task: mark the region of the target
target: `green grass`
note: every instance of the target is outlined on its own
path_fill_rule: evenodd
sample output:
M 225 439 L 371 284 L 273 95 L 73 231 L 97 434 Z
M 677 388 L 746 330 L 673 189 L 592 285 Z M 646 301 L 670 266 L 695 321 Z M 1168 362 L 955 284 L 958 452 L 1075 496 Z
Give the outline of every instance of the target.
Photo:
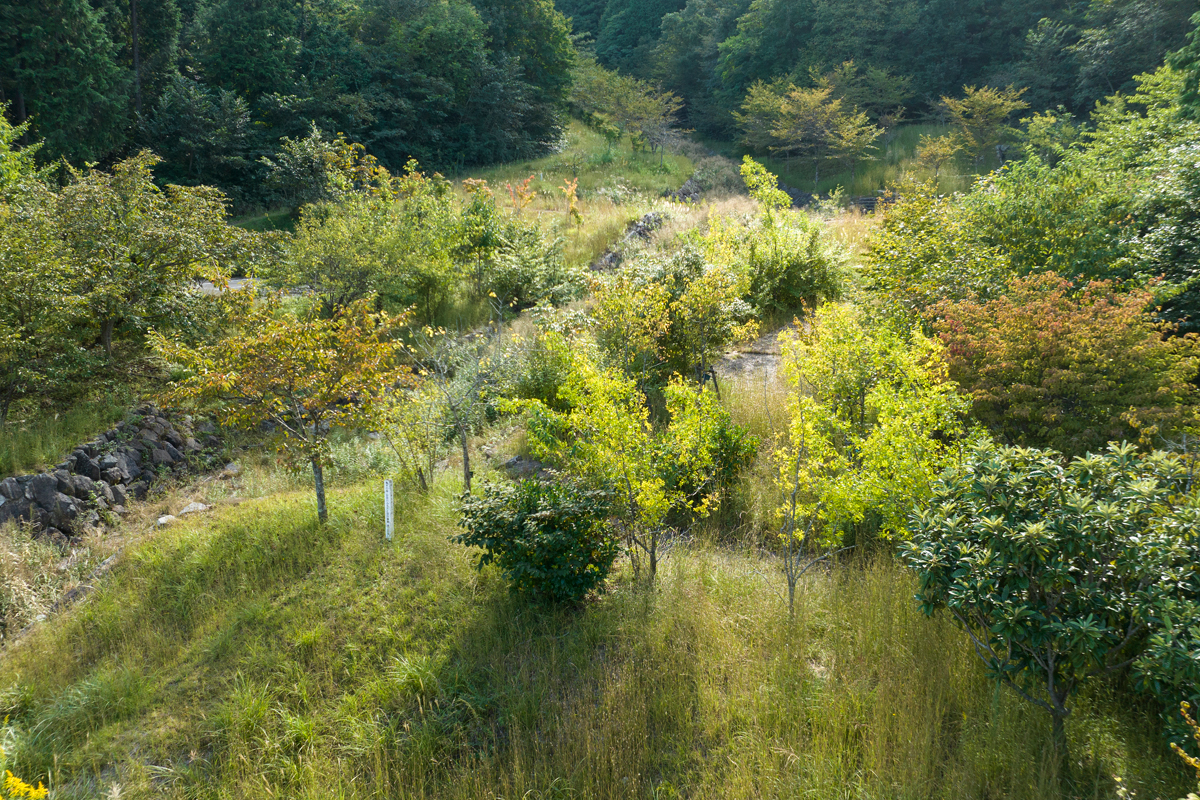
M 565 216 L 566 204 L 562 190 L 564 181 L 578 179 L 578 195 L 585 200 L 624 203 L 639 194 L 654 197 L 679 188 L 692 174 L 692 162 L 686 156 L 668 153 L 664 156 L 647 152 L 634 152 L 626 138 L 611 147 L 603 136 L 573 118 L 566 131 L 561 151 L 532 160 L 507 163 L 488 168 L 474 170 L 456 177 L 483 179 L 489 182 L 501 203 L 510 201 L 505 184 L 517 184 L 533 176 L 530 186 L 537 193 L 531 208 L 541 211 L 562 211 Z
M 1048 750 L 1049 719 L 986 680 L 962 636 L 947 620 L 923 618 L 912 599 L 914 580 L 886 554 L 805 577 L 794 621 L 787 617 L 782 578 L 770 559 L 696 542 L 672 548 L 653 592 L 632 584 L 622 570 L 607 594 L 579 609 L 532 608 L 511 598 L 494 572 L 475 573 L 470 554 L 446 539 L 455 529 L 455 486 L 450 472 L 430 497 L 400 496 L 396 542 L 385 543 L 376 480 L 332 492 L 330 525 L 318 528 L 309 491 L 285 492 L 163 530 L 126 549 L 122 562 L 92 598 L 6 652 L 0 670 L 8 722 L 9 767 L 27 780 L 47 779 L 59 798 L 95 798 L 120 785 L 120 797 L 223 798 L 764 798 L 1058 798 Z M 1069 725 L 1081 797 L 1112 797 L 1112 774 L 1120 774 L 1143 797 L 1176 797 L 1187 780 L 1158 737 L 1151 711 L 1099 687 L 1078 702 Z
M 784 183 L 802 191 L 826 195 L 841 187 L 848 196 L 868 196 L 897 183 L 906 173 L 921 180 L 936 178 L 933 174 L 916 163 L 916 149 L 922 135 L 939 136 L 950 132 L 950 126 L 934 124 L 911 124 L 900 126 L 880 139 L 875 159 L 859 163 L 852 180 L 850 171 L 834 161 L 822 162 L 820 183 L 814 184 L 815 169 L 813 161 L 789 160 L 772 157 L 757 158 Z M 947 193 L 967 190 L 977 177 L 999 167 L 995 154 L 990 154 L 977 166 L 969 157 L 963 156 L 945 166 L 936 180 L 940 191 Z M 705 141 L 706 145 L 726 156 L 740 160 L 745 150 L 731 142 Z
M 107 429 L 124 417 L 130 407 L 137 402 L 137 393 L 129 387 L 117 387 L 98 391 L 58 410 L 47 410 L 40 407 L 16 408 L 5 425 L 0 428 L 0 478 L 37 471 L 60 462 L 72 449 Z
M 246 230 L 258 232 L 277 231 L 293 231 L 298 220 L 298 213 L 293 209 L 284 208 L 271 210 L 236 218 L 230 221 L 235 225 Z

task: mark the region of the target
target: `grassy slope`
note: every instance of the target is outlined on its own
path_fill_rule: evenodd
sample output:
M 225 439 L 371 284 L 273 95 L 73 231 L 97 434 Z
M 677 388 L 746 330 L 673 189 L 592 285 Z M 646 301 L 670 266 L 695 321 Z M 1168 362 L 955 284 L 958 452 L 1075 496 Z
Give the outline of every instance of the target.
M 335 491 L 329 528 L 318 530 L 308 492 L 284 491 L 161 531 L 128 548 L 120 565 L 92 598 L 8 649 L 0 668 L 11 724 L 8 749 L 17 774 L 48 779 L 60 797 L 97 798 L 119 783 L 123 797 L 423 797 L 456 798 L 1057 797 L 1046 761 L 1048 719 L 987 682 L 958 632 L 944 620 L 926 620 L 912 602 L 913 580 L 886 558 L 812 575 L 803 585 L 796 620 L 788 620 L 778 570 L 754 555 L 694 543 L 671 550 L 657 591 L 646 593 L 618 575 L 611 592 L 579 610 L 535 609 L 509 597 L 496 573 L 475 574 L 467 551 L 447 540 L 454 531 L 454 485 L 448 477 L 430 498 L 404 494 L 399 500 L 397 540 L 385 543 L 375 481 Z M 1143 797 L 1177 797 L 1184 785 L 1146 710 L 1117 708 L 1099 692 L 1081 701 L 1069 726 L 1087 796 L 1111 796 L 1111 774 L 1122 774 Z

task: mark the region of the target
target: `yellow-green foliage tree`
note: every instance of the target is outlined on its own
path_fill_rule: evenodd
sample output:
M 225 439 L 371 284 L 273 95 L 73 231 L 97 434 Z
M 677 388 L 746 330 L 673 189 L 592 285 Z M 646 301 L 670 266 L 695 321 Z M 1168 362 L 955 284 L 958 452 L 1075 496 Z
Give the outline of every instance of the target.
M 668 515 L 704 516 L 718 506 L 729 471 L 747 460 L 757 444 L 733 424 L 715 396 L 675 378 L 665 389 L 668 422 L 654 426 L 648 405 L 636 382 L 618 371 L 597 366 L 579 349 L 570 351 L 571 371 L 559 394 L 569 409 L 558 413 L 537 401 L 530 402 L 530 440 L 534 454 L 561 465 L 566 471 L 610 491 L 615 515 L 621 527 L 636 570 L 653 580 L 658 566 L 658 545 L 668 526 Z M 561 337 L 554 346 L 561 348 L 570 347 Z
M 1025 89 L 965 86 L 963 98 L 941 97 L 942 103 L 949 113 L 952 124 L 958 128 L 964 148 L 974 156 L 978 162 L 990 148 L 996 146 L 1016 133 L 1008 124 L 1011 117 L 1015 112 L 1028 108 L 1029 104 L 1020 99 Z
M 799 536 L 811 531 L 811 549 L 836 545 L 849 530 L 889 538 L 903 533 L 912 506 L 930 497 L 931 485 L 962 432 L 967 403 L 948 380 L 940 343 L 914 330 L 906 336 L 885 327 L 868 326 L 861 312 L 849 305 L 827 304 L 816 311 L 804 327 L 786 333 L 780 338 L 785 375 L 793 389 L 788 401 L 790 423 L 787 440 L 777 451 L 780 490 L 792 500 L 783 511 L 788 535 Z
M 98 170 L 71 171 L 71 182 L 62 191 L 58 201 L 58 226 L 64 246 L 64 257 L 79 275 L 85 304 L 100 327 L 100 342 L 111 357 L 113 330 L 124 321 L 144 330 L 153 322 L 162 305 L 176 301 L 192 280 L 225 270 L 249 252 L 257 237 L 226 223 L 224 194 L 210 187 L 156 186 L 151 170 L 162 159 L 145 151 L 115 165 L 111 173 Z
M 166 402 L 196 402 L 212 408 L 223 425 L 250 430 L 269 423 L 279 435 L 281 451 L 298 462 L 308 462 L 312 467 L 319 519 L 323 523 L 327 518 L 323 469 L 329 464 L 328 434 L 332 428 L 379 428 L 393 392 L 411 380 L 411 370 L 398 363 L 402 345 L 388 337 L 404 320 L 370 312 L 371 298 L 365 298 L 340 311 L 331 320 L 309 315 L 294 318 L 281 310 L 277 301 L 245 304 L 242 323 L 219 342 L 194 348 L 154 333 L 151 345 L 167 362 L 183 366 L 191 373 L 163 395 Z

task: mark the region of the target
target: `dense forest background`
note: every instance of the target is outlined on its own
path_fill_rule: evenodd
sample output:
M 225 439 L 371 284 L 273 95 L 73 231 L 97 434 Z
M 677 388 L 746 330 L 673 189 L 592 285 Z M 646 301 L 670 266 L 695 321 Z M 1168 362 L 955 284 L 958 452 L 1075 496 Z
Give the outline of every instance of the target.
M 37 0 L 0 4 L 0 100 L 15 125 L 30 119 L 29 141 L 44 140 L 43 158 L 108 163 L 146 146 L 166 159 L 156 173 L 160 180 L 188 185 L 217 184 L 241 207 L 266 203 L 263 158 L 277 152 L 282 138 L 304 138 L 314 125 L 329 136 L 339 133 L 364 145 L 386 165 L 400 169 L 410 157 L 437 169 L 528 157 L 561 136 L 560 112 L 568 87 L 572 51 L 566 22 L 549 0 L 362 0 Z
M 783 78 L 802 86 L 814 84 L 814 76 L 851 59 L 861 67 L 909 79 L 899 100 L 911 117 L 939 113 L 938 98 L 959 93 L 965 84 L 1029 87 L 1024 99 L 1035 109 L 1062 107 L 1084 116 L 1101 97 L 1133 88 L 1132 77 L 1162 64 L 1165 54 L 1182 47 L 1196 3 L 1189 0 L 1091 0 L 1087 2 L 999 0 L 841 0 L 558 0 L 558 8 L 572 20 L 574 32 L 591 35 L 600 63 L 660 84 L 684 98 L 688 124 L 706 135 L 728 138 L 733 126 L 732 114 L 753 82 Z

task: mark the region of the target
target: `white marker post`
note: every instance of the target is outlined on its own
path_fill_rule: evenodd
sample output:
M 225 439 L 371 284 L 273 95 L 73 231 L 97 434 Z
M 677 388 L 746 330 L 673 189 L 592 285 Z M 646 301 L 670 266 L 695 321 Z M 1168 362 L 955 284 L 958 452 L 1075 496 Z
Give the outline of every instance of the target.
M 387 478 L 384 482 L 384 500 L 385 522 L 385 537 L 387 541 L 392 541 L 394 532 L 394 512 L 393 489 L 393 481 Z

